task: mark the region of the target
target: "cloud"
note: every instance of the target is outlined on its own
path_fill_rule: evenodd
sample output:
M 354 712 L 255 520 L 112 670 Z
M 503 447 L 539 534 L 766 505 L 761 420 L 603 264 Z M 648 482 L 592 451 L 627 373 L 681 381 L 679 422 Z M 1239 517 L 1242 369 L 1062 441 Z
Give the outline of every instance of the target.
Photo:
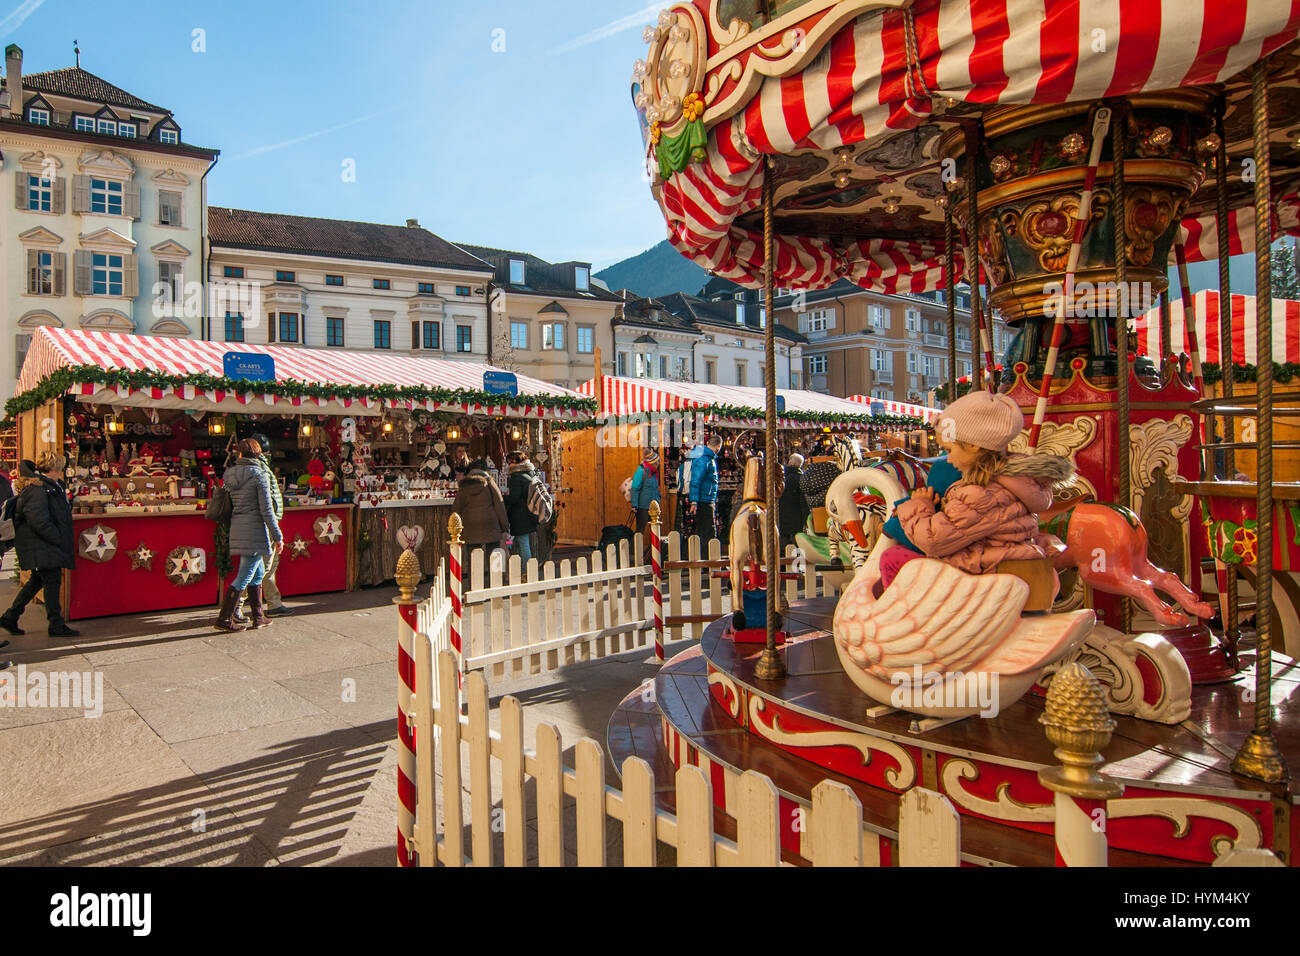
M 574 39 L 552 51 L 552 55 L 566 53 L 630 29 L 639 28 L 655 20 L 659 12 L 670 5 L 673 0 L 662 0 L 625 17 L 607 24 Z
M 301 143 L 308 140 L 322 136 L 404 109 L 404 105 L 400 104 L 383 110 L 352 119 L 336 125 L 304 134 L 288 140 L 273 144 L 258 147 L 227 158 L 227 162 L 247 158 Z
M 45 0 L 26 0 L 0 21 L 0 37 L 15 30 L 43 4 Z

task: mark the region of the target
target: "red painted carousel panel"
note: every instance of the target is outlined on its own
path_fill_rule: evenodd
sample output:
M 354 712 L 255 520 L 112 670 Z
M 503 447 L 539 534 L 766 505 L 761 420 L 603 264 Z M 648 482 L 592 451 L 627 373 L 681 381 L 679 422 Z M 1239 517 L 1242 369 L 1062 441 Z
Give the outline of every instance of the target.
M 998 814 L 1013 811 L 1014 805 L 1033 808 L 1053 805 L 1054 794 L 1038 782 L 1036 771 L 939 753 L 937 757 L 937 771 L 942 791 L 962 816 L 976 816 L 1019 828 L 1051 833 L 1053 827 L 1051 822 L 1014 821 Z M 1000 809 L 984 813 L 972 808 L 975 802 L 969 799 L 963 800 L 962 793 L 978 801 L 999 805 Z M 960 772 L 957 767 L 968 771 L 973 764 L 976 776 L 970 777 Z M 955 773 L 944 771 L 949 763 L 955 763 Z M 953 786 L 960 788 L 961 794 L 953 794 Z

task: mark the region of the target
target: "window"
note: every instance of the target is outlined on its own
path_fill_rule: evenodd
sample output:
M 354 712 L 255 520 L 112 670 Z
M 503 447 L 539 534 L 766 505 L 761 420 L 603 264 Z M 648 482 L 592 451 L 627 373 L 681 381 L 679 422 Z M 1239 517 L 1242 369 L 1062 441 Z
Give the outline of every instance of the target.
M 29 334 L 16 334 L 15 339 L 15 377 L 20 376 L 27 352 L 29 351 L 32 336 Z
M 525 280 L 525 264 L 523 260 L 511 259 L 509 262 L 509 281 L 513 284 L 523 284 Z
M 825 331 L 833 325 L 833 310 L 821 309 L 809 311 L 808 328 L 810 332 L 820 332 Z
M 244 278 L 244 267 L 225 266 L 223 270 L 224 277 L 229 278 Z
M 99 117 L 96 124 L 96 132 L 103 134 L 117 134 L 117 121 Z
M 908 373 L 915 373 L 917 370 L 917 354 L 911 350 L 906 353 L 906 365 Z
M 471 294 L 471 290 L 470 286 L 455 286 L 455 294 L 459 296 L 468 296 Z
M 182 226 L 182 194 L 178 192 L 159 190 L 159 225 Z
M 589 270 L 584 267 L 575 267 L 575 288 L 580 291 L 585 291 L 589 289 Z
M 825 374 L 827 367 L 827 357 L 824 355 L 809 356 L 808 363 L 808 370 L 810 374 Z
M 118 128 L 118 134 L 123 137 L 128 138 L 137 138 L 137 128 L 133 123 L 125 122 L 120 122 Z
M 961 376 L 970 376 L 972 369 L 970 360 L 960 360 Z
M 344 344 L 344 318 L 335 316 L 326 316 L 326 345 L 330 347 L 342 347 Z
M 165 261 L 158 262 L 159 277 L 158 282 L 161 287 L 161 294 L 156 294 L 155 298 L 165 305 L 171 305 L 182 303 L 184 299 L 184 293 L 182 267 L 180 263 Z
M 660 356 L 660 378 L 665 379 L 669 378 L 669 358 L 666 356 Z
M 33 107 L 28 110 L 28 121 L 32 124 L 50 126 L 50 112 L 46 109 Z
M 937 362 L 935 357 L 927 355 L 923 359 L 923 364 L 924 374 L 928 377 L 933 376 L 938 374 L 937 369 Z
M 619 352 L 617 356 L 617 375 L 623 377 L 627 376 L 627 353 L 623 352 Z
M 868 312 L 869 316 L 869 323 L 872 328 L 888 330 L 890 326 L 889 321 L 889 314 L 888 310 L 880 306 L 869 306 Z
M 689 378 L 688 360 L 684 357 L 679 357 L 677 361 L 677 374 L 680 379 L 685 380 Z
M 577 352 L 584 354 L 592 354 L 594 351 L 594 328 L 590 327 L 579 327 L 577 330 Z
M 224 317 L 225 321 L 225 341 L 230 342 L 244 342 L 244 318 L 242 313 L 234 313 L 226 312 Z
M 511 322 L 510 327 L 510 336 L 511 348 L 526 350 L 528 347 L 528 327 L 527 323 L 521 322 Z
M 705 380 L 706 384 L 716 384 L 716 364 L 715 360 L 705 360 Z
M 325 284 L 328 286 L 336 286 L 340 287 L 344 285 L 344 280 L 342 275 L 333 275 L 327 274 L 325 277 Z
M 119 216 L 123 214 L 123 184 L 120 182 L 91 178 L 90 209 L 91 213 L 96 213 Z
M 759 320 L 760 328 L 766 328 L 766 307 L 761 307 L 759 311 Z
M 905 313 L 905 327 L 908 332 L 920 332 L 921 313 L 916 310 L 908 309 Z
M 27 210 L 32 211 L 38 211 L 51 212 L 53 207 L 53 181 L 37 175 L 28 175 L 28 195 Z
M 432 321 L 427 321 L 423 323 L 422 336 L 422 345 L 424 349 L 431 350 L 441 350 L 440 333 L 440 323 Z
M 297 342 L 299 338 L 299 315 L 295 313 L 279 313 L 279 342 Z
M 296 282 L 296 273 L 293 271 L 289 271 L 277 270 L 275 274 L 277 282 Z
M 472 327 L 469 326 L 457 325 L 457 352 L 467 353 L 472 352 Z
M 94 121 L 91 117 L 76 116 L 74 122 L 74 130 L 82 132 L 94 132 L 95 126 Z
M 379 290 L 390 290 L 390 280 L 386 279 L 372 279 L 372 288 Z
M 417 292 L 420 294 L 435 294 L 435 287 L 434 283 L 426 282 L 417 283 Z
M 55 290 L 54 275 L 54 252 L 41 250 L 29 252 L 29 259 L 30 267 L 27 290 L 29 294 L 42 295 L 53 295 Z
M 374 320 L 374 347 L 377 349 L 391 349 L 391 322 L 388 320 Z
M 878 387 L 872 389 L 871 394 L 872 398 L 883 400 L 892 400 L 893 395 L 892 390 L 884 388 Z
M 546 350 L 565 350 L 564 331 L 564 325 L 560 323 L 548 323 L 541 325 L 542 338 L 541 349 Z
M 890 353 L 884 350 L 871 349 L 871 366 L 872 370 L 881 371 L 892 369 L 892 363 Z
M 745 304 L 741 301 L 737 301 L 736 306 L 736 321 L 738 325 L 745 325 Z
M 124 284 L 123 255 L 94 253 L 92 259 L 92 293 L 96 295 L 104 295 L 119 296 L 123 295 Z
M 177 131 L 173 129 L 164 128 L 159 130 L 159 142 L 166 144 L 177 144 L 179 140 L 179 135 Z
M 736 377 L 737 385 L 743 387 L 746 385 L 746 377 L 747 363 L 739 360 L 736 364 Z

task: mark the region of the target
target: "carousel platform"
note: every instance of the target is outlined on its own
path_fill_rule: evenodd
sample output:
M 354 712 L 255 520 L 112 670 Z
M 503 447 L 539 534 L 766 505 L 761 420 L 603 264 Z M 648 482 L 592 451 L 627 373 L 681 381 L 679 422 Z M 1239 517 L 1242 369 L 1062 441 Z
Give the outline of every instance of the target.
M 798 602 L 785 617 L 793 639 L 783 649 L 790 677 L 780 682 L 760 681 L 752 674 L 762 646 L 732 644 L 723 618 L 709 626 L 699 644 L 671 659 L 657 676 L 653 701 L 639 689 L 626 698 L 610 719 L 607 743 L 616 766 L 633 754 L 648 760 L 655 771 L 661 805 L 671 810 L 674 768 L 690 763 L 702 767 L 712 782 L 718 830 L 725 835 L 735 826 L 727 811 L 745 769 L 769 775 L 780 794 L 783 849 L 789 862 L 804 863 L 796 807 L 810 805 L 812 787 L 825 778 L 848 784 L 862 802 L 867 829 L 876 835 L 882 865 L 897 861 L 898 795 L 917 784 L 944 794 L 962 816 L 962 860 L 965 865 L 1053 865 L 1053 794 L 1037 782 L 1037 770 L 1057 763 L 1039 720 L 1045 698 L 1035 690 L 991 718 L 974 717 L 922 732 L 913 715 L 896 711 L 868 717 L 869 701 L 844 674 L 829 632 L 834 598 Z M 1276 793 L 1230 773 L 1231 759 L 1253 725 L 1253 660 L 1243 648 L 1243 672 L 1232 682 L 1194 686 L 1190 718 L 1173 726 L 1119 716 L 1102 771 L 1125 784 L 1124 796 L 1107 803 L 1112 866 L 1206 865 L 1231 846 L 1268 848 L 1291 864 L 1300 815 L 1293 813 L 1300 785 Z M 1300 769 L 1300 667 L 1275 652 L 1273 693 L 1277 739 L 1290 767 Z

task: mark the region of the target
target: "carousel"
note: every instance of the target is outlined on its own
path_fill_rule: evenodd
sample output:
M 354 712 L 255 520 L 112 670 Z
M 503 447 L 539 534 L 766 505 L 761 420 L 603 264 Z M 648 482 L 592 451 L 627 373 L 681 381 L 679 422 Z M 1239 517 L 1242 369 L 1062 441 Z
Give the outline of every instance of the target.
M 1273 387 L 1292 368 L 1275 345 L 1269 245 L 1279 234 L 1300 232 L 1300 70 L 1299 21 L 1287 6 L 1202 0 L 1164 20 L 1138 2 L 1080 20 L 1077 8 L 961 0 L 691 1 L 674 4 L 644 31 L 649 54 L 634 65 L 632 87 L 657 200 L 675 248 L 714 273 L 764 290 L 821 288 L 843 277 L 880 292 L 944 290 L 955 348 L 955 286 L 970 287 L 975 389 L 1001 390 L 1022 409 L 1026 425 L 1011 450 L 1067 457 L 1078 476 L 1037 519 L 1056 544 L 1047 558 L 977 576 L 925 557 L 905 564 L 887 590 L 876 589 L 893 506 L 930 478 L 927 460 L 849 460 L 826 494 L 839 533 L 851 543 L 853 566 L 837 595 L 782 605 L 777 588 L 709 626 L 700 642 L 665 663 L 652 702 L 638 688 L 611 718 L 609 744 L 616 765 L 635 753 L 666 774 L 687 763 L 706 769 L 722 830 L 746 769 L 768 774 L 780 791 L 785 858 L 800 863 L 799 812 L 824 777 L 854 789 L 886 865 L 897 857 L 898 795 L 918 785 L 942 793 L 962 816 L 962 862 L 973 865 L 1059 865 L 1051 834 L 1054 797 L 1065 793 L 1105 812 L 1110 865 L 1203 865 L 1234 849 L 1266 848 L 1292 866 L 1300 821 L 1290 767 L 1300 761 L 1295 667 L 1282 648 L 1300 652 L 1293 596 L 1300 544 L 1300 487 L 1289 479 L 1300 442 L 1275 439 L 1274 422 L 1300 416 L 1300 393 Z M 1222 311 L 1217 389 L 1209 388 L 1184 264 L 1218 258 L 1220 294 L 1229 297 L 1228 255 L 1255 252 L 1254 366 L 1235 350 L 1230 308 Z M 1062 779 L 1047 736 L 1064 705 L 1088 712 L 1104 777 L 1086 760 Z M 776 469 L 756 467 L 743 535 L 776 567 Z M 765 460 L 776 461 L 777 408 L 769 327 Z M 992 309 L 1017 331 L 1007 356 L 995 358 L 988 340 Z M 1172 298 L 1183 304 L 1187 352 L 1171 352 Z M 733 588 L 754 591 L 764 568 L 732 565 Z M 1097 713 L 1078 690 L 1080 664 L 1099 682 Z M 1149 322 L 1160 326 L 1154 355 L 1137 346 Z M 765 641 L 743 640 L 736 627 L 763 628 Z M 1056 710 L 1045 699 L 1059 673 Z

